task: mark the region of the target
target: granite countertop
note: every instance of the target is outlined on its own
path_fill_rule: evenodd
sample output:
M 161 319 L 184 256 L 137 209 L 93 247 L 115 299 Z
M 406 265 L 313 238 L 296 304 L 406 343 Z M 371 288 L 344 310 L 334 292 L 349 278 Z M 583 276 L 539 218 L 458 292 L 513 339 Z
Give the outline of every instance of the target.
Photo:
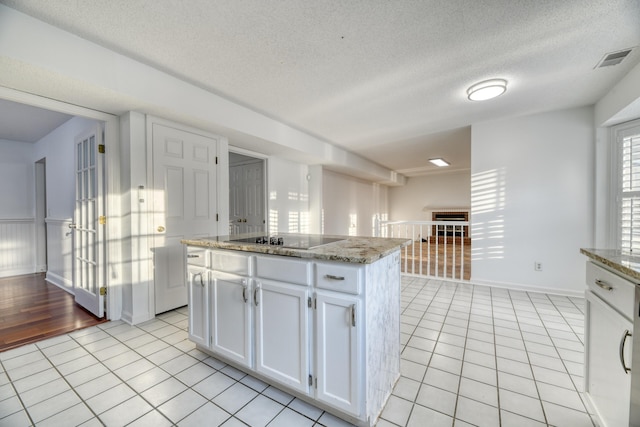
M 579 251 L 588 257 L 605 265 L 612 269 L 628 276 L 633 279 L 640 281 L 640 255 L 632 255 L 619 250 L 609 249 L 599 249 L 583 248 Z
M 231 236 L 219 236 L 203 237 L 190 239 L 188 238 L 181 240 L 183 244 L 208 248 L 215 248 L 284 256 L 301 258 L 336 261 L 359 264 L 369 264 L 387 256 L 399 249 L 412 243 L 410 239 L 396 238 L 385 238 L 323 235 L 322 237 L 333 238 L 340 238 L 341 240 L 308 249 L 302 249 L 268 245 L 262 245 L 254 243 L 231 241 L 237 239 L 259 237 L 265 233 L 250 233 Z M 278 236 L 299 236 L 294 234 L 278 234 Z M 316 237 L 320 237 L 316 235 L 310 235 Z

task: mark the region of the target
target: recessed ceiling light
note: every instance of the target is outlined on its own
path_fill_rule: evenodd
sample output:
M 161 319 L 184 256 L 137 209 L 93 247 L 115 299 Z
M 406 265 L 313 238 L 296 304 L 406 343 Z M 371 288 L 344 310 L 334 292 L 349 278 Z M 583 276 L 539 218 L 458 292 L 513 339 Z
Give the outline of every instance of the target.
M 506 91 L 507 81 L 503 79 L 490 79 L 475 84 L 468 88 L 467 92 L 469 100 L 476 101 L 488 100 L 496 97 L 502 94 Z
M 434 159 L 429 159 L 429 162 L 439 167 L 443 167 L 451 165 L 450 164 L 450 163 L 441 158 L 432 158 Z

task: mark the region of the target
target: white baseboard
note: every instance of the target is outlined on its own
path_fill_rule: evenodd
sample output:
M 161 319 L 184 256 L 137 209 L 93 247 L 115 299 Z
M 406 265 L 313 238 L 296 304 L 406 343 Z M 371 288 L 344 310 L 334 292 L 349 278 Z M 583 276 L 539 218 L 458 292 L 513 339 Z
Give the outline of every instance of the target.
M 466 284 L 484 286 L 499 288 L 516 291 L 533 292 L 549 294 L 570 297 L 577 297 L 584 298 L 586 289 L 586 285 L 584 290 L 573 290 L 558 288 L 551 288 L 534 286 L 515 283 L 505 282 L 486 281 L 473 279 L 467 282 L 460 279 L 455 279 L 435 277 L 417 275 L 413 274 L 408 274 L 402 273 L 403 276 L 418 278 L 423 278 L 431 280 Z
M 129 312 L 127 311 L 123 311 L 120 320 L 121 320 L 131 325 L 136 325 L 145 322 L 154 318 L 154 316 L 150 316 L 146 313 L 142 315 L 134 316 Z
M 0 270 L 0 277 L 7 277 L 31 274 L 35 273 L 34 268 L 34 266 L 31 266 L 27 267 L 20 267 L 3 270 Z
M 73 283 L 69 280 L 50 272 L 47 272 L 45 279 L 47 282 L 56 286 L 73 295 L 74 295 L 73 288 Z
M 586 285 L 584 290 L 579 291 L 559 288 L 554 288 L 540 287 L 516 283 L 500 282 L 476 280 L 472 280 L 468 283 L 475 285 L 487 286 L 516 291 L 529 292 L 533 292 L 549 294 L 570 297 L 577 297 L 584 298 L 585 295 Z

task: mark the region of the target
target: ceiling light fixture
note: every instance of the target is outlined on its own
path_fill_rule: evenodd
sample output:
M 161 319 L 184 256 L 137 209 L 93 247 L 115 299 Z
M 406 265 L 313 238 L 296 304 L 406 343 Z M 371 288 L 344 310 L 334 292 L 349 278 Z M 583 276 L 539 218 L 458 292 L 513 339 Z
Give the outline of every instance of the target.
M 501 95 L 506 91 L 507 85 L 507 81 L 503 79 L 490 79 L 475 84 L 468 88 L 467 93 L 469 100 L 476 101 L 481 101 L 491 99 Z
M 450 164 L 450 163 L 441 158 L 432 158 L 434 159 L 429 159 L 429 162 L 439 167 L 443 167 L 451 165 Z

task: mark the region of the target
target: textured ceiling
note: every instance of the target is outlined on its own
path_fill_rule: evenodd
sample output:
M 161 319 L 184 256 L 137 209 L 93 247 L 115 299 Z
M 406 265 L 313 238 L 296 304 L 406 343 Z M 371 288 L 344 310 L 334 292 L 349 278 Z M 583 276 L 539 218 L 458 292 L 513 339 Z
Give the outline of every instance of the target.
M 348 0 L 188 0 L 1 0 L 6 5 L 145 63 L 357 153 L 393 170 L 428 171 L 427 158 L 445 155 L 459 169 L 469 168 L 469 125 L 487 120 L 593 104 L 640 60 L 638 48 L 620 65 L 599 69 L 594 68 L 606 53 L 640 45 L 640 0 L 446 0 Z M 496 76 L 509 81 L 507 94 L 483 103 L 468 102 L 465 91 L 472 83 Z

